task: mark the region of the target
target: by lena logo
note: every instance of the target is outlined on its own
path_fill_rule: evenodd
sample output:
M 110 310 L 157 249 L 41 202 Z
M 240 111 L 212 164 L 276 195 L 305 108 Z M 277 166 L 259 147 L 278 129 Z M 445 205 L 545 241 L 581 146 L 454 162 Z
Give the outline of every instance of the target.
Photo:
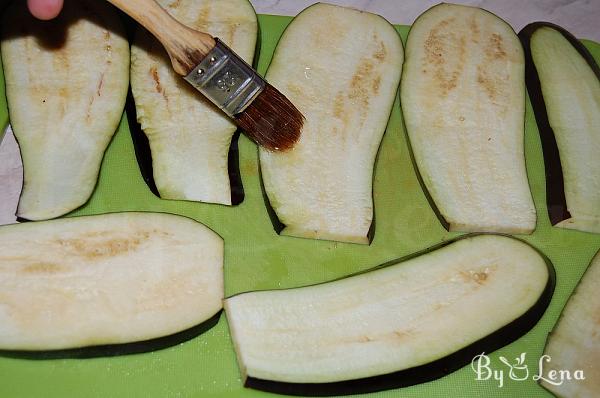
M 503 356 L 499 357 L 500 361 L 506 365 L 509 369 L 509 376 L 511 380 L 520 381 L 527 380 L 529 376 L 529 371 L 527 366 L 525 363 L 525 359 L 526 353 L 522 353 L 519 357 L 516 358 L 514 366 Z
M 505 371 L 508 371 L 508 379 L 516 381 L 521 381 L 528 380 L 530 376 L 528 366 L 525 362 L 526 357 L 526 353 L 521 353 L 512 363 L 504 357 L 500 355 L 499 360 L 506 366 L 500 369 L 496 369 L 492 368 L 490 359 L 484 352 L 474 357 L 471 363 L 471 369 L 475 372 L 476 376 L 475 380 L 481 381 L 493 379 L 498 382 L 498 387 L 503 388 L 506 375 Z M 544 364 L 550 363 L 551 359 L 549 355 L 543 355 L 538 362 L 538 372 L 530 378 L 535 381 L 543 381 L 550 384 L 558 386 L 569 380 L 585 380 L 585 378 L 583 370 L 556 370 L 554 369 L 544 372 Z

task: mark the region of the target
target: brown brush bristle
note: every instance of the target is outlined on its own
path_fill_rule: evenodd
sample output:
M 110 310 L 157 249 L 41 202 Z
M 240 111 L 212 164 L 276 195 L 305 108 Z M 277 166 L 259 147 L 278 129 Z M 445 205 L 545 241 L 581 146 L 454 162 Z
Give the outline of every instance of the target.
M 234 119 L 236 123 L 246 134 L 250 138 L 261 146 L 271 150 L 283 151 L 292 148 L 299 138 L 304 121 L 304 117 L 298 109 L 282 94 L 272 86 L 267 83 L 265 88 L 242 113 L 235 115 Z

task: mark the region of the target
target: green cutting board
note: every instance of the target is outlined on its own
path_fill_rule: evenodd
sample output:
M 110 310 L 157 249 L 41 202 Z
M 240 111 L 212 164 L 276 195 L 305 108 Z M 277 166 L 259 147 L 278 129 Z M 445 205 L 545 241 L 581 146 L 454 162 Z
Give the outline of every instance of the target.
M 78 215 L 133 210 L 169 212 L 188 216 L 208 225 L 225 239 L 225 275 L 226 295 L 258 289 L 273 289 L 317 283 L 353 273 L 434 245 L 457 235 L 444 230 L 429 205 L 418 181 L 410 158 L 398 100 L 397 99 L 382 143 L 375 170 L 374 192 L 376 223 L 375 238 L 370 246 L 365 246 L 278 236 L 274 231 L 266 210 L 259 182 L 256 146 L 244 137 L 240 138 L 240 168 L 246 196 L 243 204 L 232 208 L 218 205 L 162 200 L 154 196 L 143 181 L 136 161 L 126 118 L 122 122 L 105 155 L 97 187 L 88 204 L 73 213 Z M 148 353 L 85 359 L 28 359 L 0 356 L 0 398 L 22 397 L 197 397 L 208 396 L 231 397 L 266 397 L 274 395 L 243 388 L 225 318 L 222 313 L 218 325 L 203 334 L 179 345 Z M 526 120 L 526 150 L 528 174 L 538 214 L 537 230 L 531 236 L 520 236 L 545 253 L 553 262 L 557 272 L 557 284 L 554 298 L 544 317 L 530 333 L 491 355 L 491 367 L 507 371 L 497 357 L 504 354 L 511 361 L 525 351 L 530 373 L 535 373 L 546 337 L 556 321 L 566 301 L 600 244 L 600 236 L 550 227 L 547 215 L 542 151 L 531 107 L 528 102 Z M 372 394 L 377 397 L 546 397 L 551 395 L 530 380 L 517 382 L 506 379 L 502 388 L 495 380 L 477 381 L 469 365 L 456 372 L 436 381 L 402 389 Z M 280 34 L 292 18 L 260 15 L 259 19 L 261 30 L 261 50 L 258 69 L 264 73 Z M 600 44 L 585 42 L 596 57 L 600 59 Z M 0 117 L 5 111 L 4 96 L 0 94 Z M 404 41 L 409 27 L 397 27 Z

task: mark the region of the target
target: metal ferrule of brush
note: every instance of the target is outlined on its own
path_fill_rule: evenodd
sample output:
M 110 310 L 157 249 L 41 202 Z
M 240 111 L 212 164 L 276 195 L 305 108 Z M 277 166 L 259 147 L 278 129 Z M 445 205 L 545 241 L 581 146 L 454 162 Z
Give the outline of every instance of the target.
M 207 98 L 231 117 L 244 111 L 249 104 L 262 92 L 265 87 L 266 83 L 249 65 L 221 41 L 215 37 L 216 45 L 204 58 L 184 79 L 195 87 Z

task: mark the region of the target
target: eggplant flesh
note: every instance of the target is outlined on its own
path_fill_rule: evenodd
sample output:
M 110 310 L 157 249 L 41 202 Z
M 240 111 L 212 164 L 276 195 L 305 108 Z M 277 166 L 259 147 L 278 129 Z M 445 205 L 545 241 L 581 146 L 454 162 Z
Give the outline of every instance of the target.
M 23 186 L 16 215 L 21 219 L 40 220 L 58 217 L 84 204 L 93 192 L 104 153 L 121 119 L 129 81 L 129 46 L 119 17 L 110 6 L 101 2 L 85 0 L 65 2 L 65 6 L 59 17 L 52 21 L 39 21 L 29 13 L 24 2 L 15 1 L 3 15 L 1 51 L 6 83 L 6 92 L 11 125 L 20 148 L 24 171 Z
M 230 178 L 233 170 L 228 165 L 229 154 L 233 136 L 237 128 L 231 120 L 173 71 L 170 59 L 160 43 L 144 29 L 138 28 L 131 51 L 131 84 L 136 107 L 137 119 L 148 139 L 152 160 L 152 178 L 160 197 L 166 199 L 198 201 L 229 205 L 239 203 L 235 193 L 241 189 L 241 180 Z M 206 0 L 195 1 L 189 0 L 173 1 L 159 0 L 160 4 L 174 17 L 190 27 L 210 33 L 228 45 L 248 63 L 252 62 L 257 42 L 258 26 L 254 10 L 248 0 L 229 0 L 217 2 Z M 148 151 L 137 144 L 136 150 Z M 234 153 L 231 158 L 238 159 Z
M 306 118 L 299 141 L 291 151 L 277 152 L 260 149 L 260 163 L 263 185 L 270 205 L 283 227 L 281 234 L 301 237 L 369 244 L 373 216 L 372 180 L 375 160 L 395 98 L 402 68 L 403 54 L 401 39 L 391 24 L 380 16 L 347 8 L 325 4 L 315 4 L 301 12 L 288 26 L 278 44 L 266 75 L 267 80 L 295 104 Z
M 550 263 L 528 244 L 510 237 L 495 235 L 478 235 L 464 237 L 435 250 L 364 273 L 320 285 L 284 290 L 245 293 L 225 299 L 225 309 L 240 368 L 246 386 L 287 394 L 331 395 L 343 393 L 361 393 L 414 384 L 440 377 L 469 363 L 477 353 L 492 351 L 521 336 L 537 323 L 550 301 L 554 286 L 554 272 Z
M 143 341 L 177 333 L 204 322 L 221 310 L 223 294 L 223 241 L 218 235 L 203 225 L 185 217 L 158 213 L 138 213 L 133 212 L 78 217 L 0 227 L 0 350 L 52 350 Z
M 597 158 L 600 151 L 600 69 L 588 50 L 574 37 L 561 27 L 547 23 L 532 23 L 519 32 L 527 57 L 527 83 L 543 147 L 546 172 L 547 205 L 551 224 L 557 227 L 600 233 L 600 163 Z
M 591 262 L 587 270 L 573 294 L 567 303 L 554 330 L 549 335 L 544 353 L 549 356 L 548 363 L 544 362 L 544 378 L 539 382 L 542 386 L 557 396 L 564 397 L 594 398 L 600 396 L 600 370 L 597 366 L 600 362 L 600 297 L 597 290 L 600 285 L 600 252 L 598 252 Z M 572 379 L 556 380 L 550 376 L 551 371 L 557 374 L 565 370 L 569 371 Z M 578 370 L 582 371 L 585 380 L 582 380 L 573 373 Z
M 407 40 L 400 94 L 402 110 L 412 152 L 422 182 L 444 226 L 451 231 L 478 232 L 531 233 L 536 226 L 536 213 L 526 174 L 524 147 L 525 92 L 523 51 L 517 36 L 509 25 L 497 16 L 479 8 L 450 4 L 439 4 L 420 15 L 411 28 Z

